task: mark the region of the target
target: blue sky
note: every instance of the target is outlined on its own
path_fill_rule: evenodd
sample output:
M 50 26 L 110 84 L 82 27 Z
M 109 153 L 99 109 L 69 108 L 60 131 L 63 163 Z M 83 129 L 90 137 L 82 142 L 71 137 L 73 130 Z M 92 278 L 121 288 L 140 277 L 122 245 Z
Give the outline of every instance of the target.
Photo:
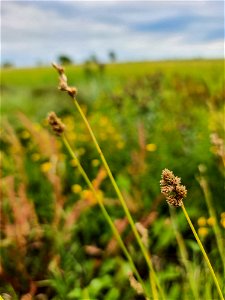
M 205 58 L 212 58 L 223 57 L 224 53 L 224 2 L 212 0 L 204 1 L 185 1 L 179 0 L 173 1 L 104 1 L 1 1 L 1 62 L 9 61 L 18 66 L 30 66 L 40 62 L 47 64 L 54 60 L 61 54 L 65 54 L 69 56 L 76 62 L 80 63 L 95 53 L 101 61 L 107 61 L 109 51 L 114 50 L 119 61 L 141 60 L 153 60 L 200 57 Z

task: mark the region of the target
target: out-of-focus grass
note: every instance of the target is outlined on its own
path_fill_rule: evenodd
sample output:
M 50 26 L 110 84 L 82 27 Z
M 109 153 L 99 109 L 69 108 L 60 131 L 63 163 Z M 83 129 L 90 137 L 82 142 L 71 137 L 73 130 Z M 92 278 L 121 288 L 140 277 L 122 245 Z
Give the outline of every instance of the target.
M 90 178 L 99 184 L 98 188 L 110 214 L 114 219 L 145 281 L 146 267 L 141 256 L 133 242 L 121 209 L 108 179 L 100 177 L 102 171 L 99 159 L 84 125 L 68 97 L 57 90 L 57 76 L 51 67 L 45 68 L 2 70 L 2 108 L 1 141 L 2 207 L 3 269 L 4 286 L 0 286 L 0 292 L 15 290 L 20 296 L 31 292 L 33 283 L 37 293 L 45 293 L 49 299 L 81 299 L 84 294 L 97 299 L 137 299 L 127 280 L 127 264 L 116 246 L 109 230 L 84 182 L 58 139 L 48 132 L 45 117 L 49 111 L 55 110 L 67 125 L 66 133 Z M 149 244 L 156 268 L 169 299 L 179 299 L 181 292 L 186 300 L 192 297 L 183 264 L 180 258 L 167 206 L 160 195 L 159 184 L 161 170 L 166 167 L 173 170 L 187 187 L 188 196 L 185 204 L 206 247 L 220 280 L 223 276 L 221 263 L 203 193 L 197 179 L 200 173 L 208 183 L 220 228 L 224 233 L 223 154 L 221 140 L 224 133 L 223 115 L 224 101 L 223 60 L 180 61 L 111 64 L 100 70 L 98 66 L 91 66 L 89 70 L 82 66 L 66 66 L 69 83 L 79 89 L 78 99 L 92 126 L 119 186 L 124 194 L 134 219 L 141 222 L 149 230 Z M 181 213 L 176 211 L 176 224 L 185 241 L 191 267 L 196 275 L 195 288 L 203 299 L 217 296 L 212 282 L 208 282 L 209 288 L 205 291 L 204 283 L 208 275 L 203 266 L 198 247 L 187 229 L 187 225 Z M 214 132 L 214 141 L 209 137 Z

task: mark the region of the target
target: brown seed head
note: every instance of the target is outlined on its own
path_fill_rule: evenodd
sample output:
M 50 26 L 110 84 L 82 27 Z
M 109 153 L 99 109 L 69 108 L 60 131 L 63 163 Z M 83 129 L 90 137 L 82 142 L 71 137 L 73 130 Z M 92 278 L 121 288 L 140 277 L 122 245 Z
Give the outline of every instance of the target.
M 52 63 L 52 66 L 56 69 L 59 74 L 59 87 L 58 85 L 59 90 L 64 91 L 66 91 L 73 99 L 76 98 L 77 92 L 77 88 L 68 86 L 67 79 L 64 68 L 60 66 L 55 63 Z
M 65 129 L 65 125 L 62 122 L 60 118 L 58 118 L 56 114 L 54 113 L 56 112 L 50 112 L 48 115 L 48 122 L 50 126 L 51 126 L 54 133 L 59 136 L 63 133 Z
M 178 176 L 174 176 L 173 172 L 165 168 L 162 172 L 162 178 L 160 182 L 162 195 L 165 195 L 167 203 L 171 205 L 176 207 L 184 205 L 182 200 L 186 197 L 187 193 L 186 187 L 180 184 L 181 180 Z
M 57 63 L 52 63 L 52 66 L 58 71 L 59 75 L 63 75 L 64 73 L 64 68 L 62 66 L 55 64 Z

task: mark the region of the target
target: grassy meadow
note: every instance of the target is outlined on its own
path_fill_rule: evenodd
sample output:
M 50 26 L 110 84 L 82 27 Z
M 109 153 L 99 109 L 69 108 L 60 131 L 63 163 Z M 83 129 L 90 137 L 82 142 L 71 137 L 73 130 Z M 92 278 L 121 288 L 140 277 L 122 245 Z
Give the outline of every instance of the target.
M 0 295 L 9 299 L 61 299 L 94 299 L 98 300 L 167 299 L 200 300 L 221 299 L 201 251 L 181 209 L 169 207 L 160 191 L 161 170 L 168 168 L 181 178 L 181 183 L 187 187 L 187 196 L 184 200 L 185 206 L 211 263 L 223 294 L 225 293 L 225 220 L 224 175 L 225 156 L 224 143 L 224 62 L 220 60 L 191 60 L 187 61 L 175 61 L 77 65 L 65 67 L 69 85 L 78 87 L 77 100 L 90 124 L 128 208 L 144 246 L 149 254 L 155 275 L 150 270 L 118 197 L 82 118 L 69 95 L 58 90 L 58 76 L 52 66 L 22 69 L 1 69 L 1 76 L 1 232 Z M 76 158 L 70 156 L 62 139 L 54 135 L 46 119 L 50 111 L 56 112 L 66 126 L 65 135 L 96 191 L 91 190 L 80 171 Z M 99 207 L 98 200 L 104 205 L 139 273 L 147 292 L 143 292 L 129 262 Z

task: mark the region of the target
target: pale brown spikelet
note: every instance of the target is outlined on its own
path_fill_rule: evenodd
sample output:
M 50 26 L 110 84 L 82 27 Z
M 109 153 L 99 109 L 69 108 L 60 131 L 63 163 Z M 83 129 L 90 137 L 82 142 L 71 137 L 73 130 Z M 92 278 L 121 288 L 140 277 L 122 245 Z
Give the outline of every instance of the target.
M 146 248 L 148 247 L 148 231 L 140 222 L 136 222 L 138 223 L 135 223 L 135 225 L 137 229 L 141 236 L 141 239 Z
M 129 272 L 128 277 L 129 277 L 129 281 L 131 286 L 139 295 L 144 294 L 144 292 L 142 286 L 134 277 L 134 276 L 132 272 Z
M 58 88 L 62 91 L 66 91 L 72 98 L 75 98 L 77 94 L 77 88 L 68 86 L 67 79 L 64 68 L 62 66 L 55 64 L 57 63 L 52 63 L 52 66 L 56 69 L 59 74 L 59 84 Z
M 60 118 L 58 118 L 56 114 L 54 113 L 56 112 L 50 112 L 47 119 L 50 126 L 51 126 L 54 133 L 59 136 L 63 133 L 65 129 L 65 125 L 62 122 Z
M 164 194 L 166 198 L 167 203 L 172 206 L 178 207 L 183 205 L 183 198 L 185 198 L 187 194 L 187 191 L 185 186 L 180 184 L 181 180 L 178 176 L 174 176 L 173 172 L 167 169 L 162 170 L 161 182 L 160 180 L 161 190 L 162 194 Z

